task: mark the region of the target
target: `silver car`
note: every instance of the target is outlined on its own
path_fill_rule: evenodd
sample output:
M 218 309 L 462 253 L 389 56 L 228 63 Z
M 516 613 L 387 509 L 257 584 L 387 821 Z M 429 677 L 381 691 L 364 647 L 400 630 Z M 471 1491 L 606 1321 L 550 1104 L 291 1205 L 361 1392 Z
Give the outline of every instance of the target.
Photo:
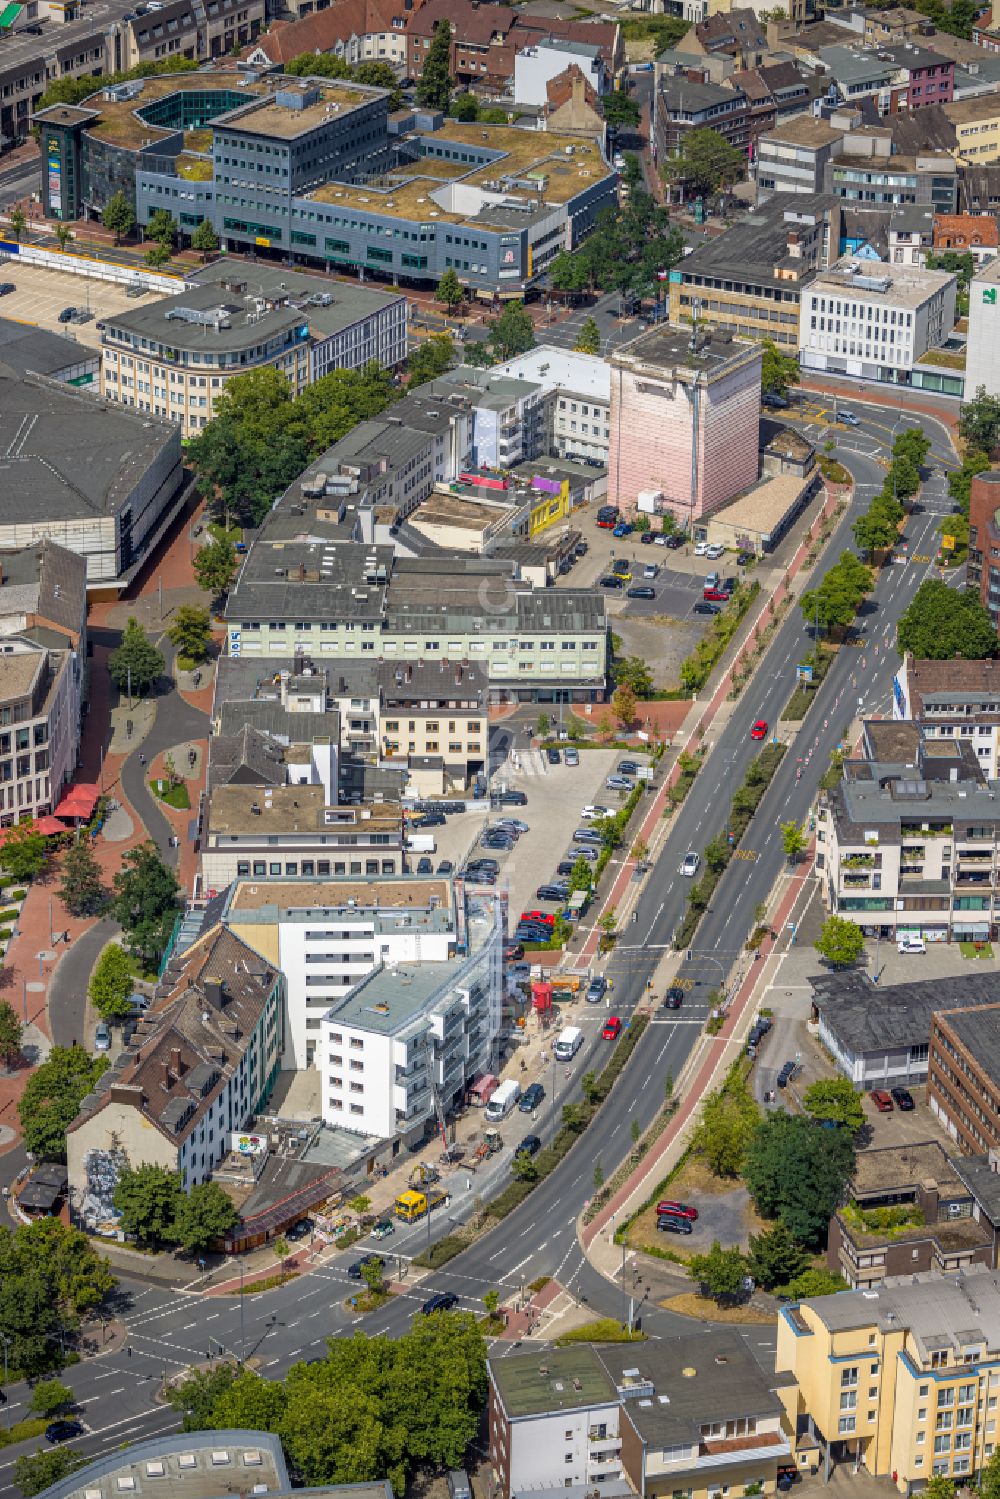
M 681 875 L 688 877 L 692 877 L 696 875 L 700 866 L 700 855 L 695 851 L 689 851 L 681 863 L 679 871 Z

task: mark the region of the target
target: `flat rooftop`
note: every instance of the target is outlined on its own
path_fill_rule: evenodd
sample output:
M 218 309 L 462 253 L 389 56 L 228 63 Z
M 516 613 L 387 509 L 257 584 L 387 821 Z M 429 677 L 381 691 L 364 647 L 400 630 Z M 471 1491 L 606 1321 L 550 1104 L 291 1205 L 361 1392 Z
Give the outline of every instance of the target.
M 765 537 L 773 534 L 802 494 L 803 488 L 812 482 L 811 475 L 801 476 L 790 474 L 764 479 L 749 491 L 703 517 L 704 523 L 721 522 Z
M 392 912 L 439 911 L 450 917 L 452 905 L 452 885 L 448 879 L 395 879 L 374 877 L 361 881 L 330 880 L 240 881 L 232 886 L 227 908 L 227 919 L 234 921 L 252 914 L 270 920 L 313 917 L 334 913 L 351 915 L 370 920 L 373 913 L 390 916 Z
M 274 99 L 254 105 L 243 114 L 226 122 L 226 128 L 243 134 L 262 135 L 291 140 L 327 123 L 330 115 L 346 113 L 376 98 L 387 96 L 384 90 L 368 89 L 340 82 L 332 83 L 327 80 L 282 78 L 280 84 L 282 95 L 318 96 L 299 108 Z
M 543 1355 L 529 1354 L 490 1360 L 491 1376 L 508 1417 L 522 1417 L 572 1410 L 605 1402 L 610 1405 L 618 1405 L 618 1389 L 591 1346 L 584 1344 L 561 1349 L 551 1349 Z
M 379 804 L 363 807 L 328 807 L 326 792 L 322 785 L 299 785 L 248 787 L 244 785 L 224 785 L 216 787 L 209 801 L 207 835 L 275 835 L 284 836 L 307 833 L 334 833 L 339 830 L 355 829 L 362 838 L 375 832 L 399 832 L 401 828 L 400 810 Z
M 759 345 L 734 340 L 730 334 L 705 327 L 696 332 L 693 339 L 691 330 L 660 325 L 646 331 L 613 353 L 610 359 L 611 366 L 633 370 L 636 374 L 646 370 L 657 375 L 691 381 L 700 377 L 711 379 L 727 371 L 730 366 L 760 356 Z
M 818 271 L 810 286 L 811 295 L 848 294 L 860 301 L 882 298 L 890 299 L 894 304 L 916 309 L 938 290 L 955 280 L 953 273 L 885 262 L 859 261 L 847 258 L 829 269 Z M 897 158 L 889 158 L 893 164 Z
M 91 1462 L 46 1490 L 49 1499 L 121 1499 L 122 1493 L 168 1495 L 170 1499 L 212 1499 L 227 1492 L 250 1493 L 256 1485 L 266 1486 L 269 1495 L 289 1490 L 290 1482 L 279 1440 L 274 1434 L 241 1430 L 223 1430 L 157 1436 L 119 1448 Z
M 943 1195 L 955 1194 L 964 1195 L 965 1189 L 941 1144 L 935 1141 L 922 1141 L 911 1144 L 858 1151 L 852 1185 L 855 1195 L 869 1195 L 911 1186 L 918 1186 L 933 1181 Z

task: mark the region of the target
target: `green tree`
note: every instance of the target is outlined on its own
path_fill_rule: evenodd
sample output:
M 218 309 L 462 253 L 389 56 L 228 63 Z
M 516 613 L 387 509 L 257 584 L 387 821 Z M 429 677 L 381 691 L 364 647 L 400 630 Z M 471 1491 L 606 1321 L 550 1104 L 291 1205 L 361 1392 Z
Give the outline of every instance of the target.
M 839 1076 L 834 1078 L 821 1079 L 813 1083 L 805 1091 L 802 1098 L 803 1106 L 814 1119 L 831 1121 L 848 1129 L 855 1135 L 865 1123 L 865 1116 L 860 1096 L 849 1079 Z
M 817 1249 L 825 1243 L 828 1221 L 855 1166 L 855 1151 L 849 1131 L 842 1129 L 828 1131 L 817 1128 L 814 1121 L 804 1116 L 773 1111 L 758 1123 L 745 1158 L 743 1177 L 758 1210 L 765 1218 L 781 1218 L 795 1239 L 807 1249 Z
M 336 1485 L 371 1481 L 385 1469 L 387 1456 L 385 1424 L 369 1405 L 358 1400 L 356 1391 L 347 1386 L 339 1388 L 327 1382 L 298 1397 L 290 1379 L 289 1397 L 279 1430 L 282 1444 L 305 1485 Z
M 180 1197 L 177 1203 L 172 1236 L 187 1253 L 196 1254 L 206 1250 L 216 1239 L 222 1239 L 228 1230 L 238 1221 L 239 1215 L 232 1201 L 217 1182 L 209 1181 L 195 1185 Z
M 531 318 L 519 300 L 508 303 L 501 315 L 491 325 L 489 343 L 496 358 L 500 361 L 506 361 L 530 350 L 535 345 L 534 328 Z
M 781 1219 L 774 1226 L 757 1235 L 749 1235 L 749 1256 L 750 1272 L 758 1283 L 767 1290 L 783 1285 L 792 1280 L 807 1264 L 808 1256 L 793 1236 L 785 1223 Z
M 20 882 L 35 878 L 45 868 L 49 844 L 47 838 L 35 829 L 33 821 L 29 819 L 17 824 L 9 830 L 0 851 L 0 863 L 10 877 Z
M 638 103 L 622 90 L 616 89 L 604 95 L 601 101 L 605 122 L 615 130 L 632 129 L 640 124 L 641 114 Z
M 373 1255 L 365 1259 L 362 1263 L 362 1277 L 369 1295 L 374 1298 L 379 1298 L 385 1294 L 385 1280 L 383 1264 L 380 1257 Z
M 67 245 L 73 240 L 74 236 L 73 232 L 67 224 L 63 223 L 57 223 L 55 227 L 55 233 L 60 249 L 64 251 L 67 249 Z
M 918 470 L 923 467 L 931 447 L 931 441 L 920 427 L 909 427 L 897 434 L 894 440 L 892 451 L 894 457 L 908 457 Z
M 451 102 L 450 111 L 453 118 L 463 123 L 475 122 L 479 116 L 479 105 L 475 96 L 467 92 L 459 93 Z
M 853 534 L 858 548 L 868 553 L 892 547 L 899 540 L 898 519 L 894 514 L 892 506 L 881 504 L 877 496 L 866 512 L 855 520 L 852 526 Z
M 832 914 L 824 922 L 819 935 L 814 945 L 822 957 L 835 967 L 844 967 L 856 962 L 864 951 L 864 938 L 860 927 L 848 919 Z
M 163 266 L 171 259 L 172 251 L 168 243 L 162 240 L 156 240 L 151 243 L 144 257 L 146 264 L 155 269 Z
M 42 1376 L 62 1366 L 64 1336 L 78 1329 L 82 1313 L 98 1308 L 116 1284 L 106 1261 L 93 1250 L 84 1234 L 50 1217 L 13 1230 L 0 1228 L 0 1335 L 6 1340 L 9 1368 L 28 1378 Z
M 179 911 L 179 887 L 173 871 L 162 861 L 154 844 L 148 841 L 127 852 L 122 858 L 122 867 L 113 877 L 112 913 L 124 932 L 130 950 L 144 961 L 149 969 L 157 967 L 169 940 Z
M 591 282 L 584 256 L 562 251 L 553 259 L 549 268 L 549 281 L 553 290 L 568 297 L 578 295 L 586 290 Z
M 32 1413 L 49 1420 L 74 1403 L 74 1392 L 67 1384 L 55 1379 L 37 1382 L 32 1390 L 29 1408 Z
M 979 1491 L 980 1499 L 1000 1499 L 1000 1447 L 997 1447 L 981 1471 L 979 1477 Z
M 897 629 L 897 644 L 901 655 L 910 652 L 918 659 L 950 660 L 957 657 L 973 660 L 996 657 L 998 650 L 997 632 L 977 593 L 957 591 L 938 579 L 926 579 L 919 587 L 911 603 L 899 618 Z
M 8 221 L 10 231 L 13 235 L 16 243 L 20 243 L 27 227 L 27 218 L 20 206 L 15 206 L 11 212 Z
M 9 1001 L 0 1001 L 0 1065 L 9 1068 L 20 1055 L 23 1029 L 15 1011 Z
M 135 1168 L 127 1167 L 120 1170 L 113 1194 L 113 1204 L 120 1217 L 120 1226 L 125 1233 L 133 1235 L 142 1244 L 160 1245 L 175 1238 L 174 1226 L 183 1193 L 179 1173 L 155 1164 L 144 1163 Z
M 594 318 L 590 316 L 584 321 L 574 347 L 574 351 L 592 355 L 600 354 L 601 340 L 599 328 Z
M 700 1153 L 715 1176 L 732 1179 L 741 1173 L 750 1141 L 759 1118 L 759 1113 L 751 1092 L 744 1081 L 730 1080 L 722 1088 L 711 1094 L 703 1102 L 701 1119 L 692 1140 L 692 1147 Z
M 593 884 L 593 875 L 590 863 L 585 857 L 581 856 L 575 860 L 569 875 L 569 888 L 571 893 L 579 891 L 590 891 Z
M 436 299 L 452 312 L 464 302 L 466 294 L 454 268 L 448 267 L 440 279 L 435 295 Z
M 959 421 L 959 433 L 971 451 L 991 454 L 1000 446 L 1000 396 L 987 393 L 985 386 L 979 386 L 971 400 L 967 400 L 963 405 Z
M 128 235 L 135 226 L 136 218 L 132 204 L 123 192 L 119 190 L 110 199 L 102 214 L 102 220 L 104 227 L 113 233 L 115 245 L 119 245 L 123 236 Z
M 535 1183 L 539 1178 L 539 1170 L 534 1158 L 523 1151 L 514 1155 L 511 1160 L 511 1175 L 516 1181 L 526 1183 Z
M 792 820 L 781 825 L 782 847 L 785 855 L 793 865 L 805 849 L 807 844 L 807 835 L 805 827 Z
M 157 650 L 135 618 L 131 617 L 127 620 L 119 648 L 110 654 L 109 671 L 113 682 L 121 692 L 129 689 L 140 696 L 149 691 L 164 671 L 164 656 Z
M 64 907 L 70 915 L 81 917 L 93 915 L 99 912 L 106 902 L 108 893 L 103 881 L 100 867 L 93 852 L 91 841 L 85 835 L 70 845 L 63 855 L 60 870 L 62 878 L 59 895 Z
M 435 25 L 429 48 L 424 58 L 421 74 L 416 87 L 416 102 L 421 108 L 437 110 L 447 114 L 453 81 L 450 75 L 451 43 L 451 24 L 445 19 L 441 19 Z
M 971 450 L 966 453 L 960 468 L 950 471 L 948 477 L 948 488 L 951 498 L 958 506 L 961 513 L 967 517 L 969 512 L 971 480 L 975 475 L 987 471 L 991 466 L 989 457 L 982 451 Z
M 285 1262 L 289 1256 L 290 1252 L 290 1246 L 288 1240 L 283 1236 L 279 1236 L 270 1242 L 269 1247 L 277 1262 L 280 1269 L 283 1269 Z
M 211 222 L 204 218 L 194 231 L 191 237 L 191 247 L 205 256 L 219 249 L 219 241 L 218 236 Z
M 403 101 L 403 96 L 396 73 L 388 62 L 376 60 L 367 60 L 355 65 L 352 70 L 353 81 L 368 86 L 386 89 L 388 93 L 387 107 L 390 113 L 400 108 Z
M 809 1297 L 833 1294 L 846 1288 L 846 1283 L 840 1275 L 822 1269 L 808 1268 L 801 1272 L 782 1288 L 782 1293 L 795 1300 L 804 1299 Z
M 456 345 L 449 334 L 440 333 L 431 335 L 422 341 L 414 348 L 407 361 L 408 385 L 410 389 L 437 378 L 445 373 L 454 365 L 456 358 Z
M 92 973 L 88 987 L 88 993 L 96 1011 L 104 1021 L 112 1021 L 123 1018 L 129 1013 L 131 996 L 134 988 L 132 965 L 127 955 L 119 944 L 111 942 L 104 948 Z
M 628 683 L 623 683 L 615 689 L 611 702 L 612 711 L 622 728 L 627 729 L 634 723 L 636 714 L 636 697 Z
M 488 1316 L 493 1317 L 496 1315 L 500 1304 L 500 1291 L 492 1289 L 483 1294 L 482 1300 Z M 995 1499 L 995 1496 L 990 1496 L 990 1499 Z
M 294 76 L 346 79 L 352 76 L 351 66 L 342 58 L 333 53 L 324 53 L 306 52 L 290 60 L 284 67 L 284 73 Z
M 956 1486 L 954 1482 L 942 1474 L 932 1474 L 923 1491 L 925 1499 L 955 1499 L 956 1491 Z
M 190 605 L 182 605 L 175 611 L 172 622 L 166 633 L 180 655 L 196 663 L 205 661 L 211 641 L 211 621 L 208 609 Z
M 281 1382 L 266 1380 L 245 1367 L 239 1374 L 222 1386 L 221 1393 L 209 1403 L 205 1425 L 210 1425 L 212 1429 L 275 1430 L 279 1427 L 287 1406 L 287 1394 Z M 200 1405 L 211 1392 L 210 1387 L 195 1392 Z
M 747 158 L 743 151 L 729 144 L 719 132 L 708 127 L 700 127 L 686 133 L 680 153 L 666 161 L 660 170 L 668 182 L 685 184 L 690 194 L 711 195 L 723 187 L 742 180 L 746 174 Z
M 108 1057 L 91 1057 L 80 1045 L 68 1047 L 53 1046 L 48 1057 L 28 1079 L 18 1104 L 18 1111 L 25 1147 L 38 1159 L 48 1161 L 65 1161 L 66 1129 L 76 1116 L 83 1098 L 89 1093 L 108 1066 Z
M 164 245 L 171 250 L 176 242 L 178 230 L 178 223 L 167 209 L 157 209 L 151 216 L 149 221 L 145 228 L 145 235 L 148 240 L 153 240 Z
M 692 1255 L 688 1262 L 688 1273 L 704 1294 L 719 1302 L 735 1299 L 745 1294 L 745 1279 L 749 1273 L 749 1261 L 736 1245 L 723 1249 L 717 1238 L 708 1253 Z
M 785 396 L 790 386 L 799 384 L 800 372 L 798 362 L 794 357 L 784 354 L 772 340 L 766 338 L 762 343 L 762 372 L 761 381 L 762 393 Z
M 220 1408 L 227 1394 L 236 1381 L 236 1371 L 230 1363 L 221 1363 L 207 1369 L 197 1369 L 181 1382 L 168 1385 L 165 1391 L 165 1399 L 170 1406 L 184 1414 L 181 1429 L 186 1432 L 223 1428 L 226 1422 L 214 1419 L 214 1413 Z M 257 1378 L 245 1370 L 245 1378 Z M 267 1426 L 255 1428 L 251 1426 L 245 1429 L 268 1429 Z
M 225 537 L 217 537 L 198 549 L 193 566 L 195 577 L 199 585 L 214 596 L 224 595 L 228 590 L 237 569 L 237 556 L 233 543 Z
M 800 603 L 806 622 L 814 625 L 818 618 L 820 630 L 827 632 L 839 628 L 846 628 L 853 620 L 861 601 L 872 585 L 872 574 L 853 553 L 845 551 L 824 576 L 818 585 L 801 596 Z
M 18 1457 L 14 1465 L 13 1478 L 14 1485 L 21 1490 L 24 1499 L 31 1499 L 84 1466 L 89 1458 L 69 1447 L 63 1446 L 39 1450 L 32 1454 L 25 1454 Z
M 654 688 L 652 675 L 644 660 L 637 656 L 620 657 L 616 656 L 613 663 L 613 672 L 615 680 L 619 687 L 628 686 L 637 699 L 645 700 L 651 698 Z

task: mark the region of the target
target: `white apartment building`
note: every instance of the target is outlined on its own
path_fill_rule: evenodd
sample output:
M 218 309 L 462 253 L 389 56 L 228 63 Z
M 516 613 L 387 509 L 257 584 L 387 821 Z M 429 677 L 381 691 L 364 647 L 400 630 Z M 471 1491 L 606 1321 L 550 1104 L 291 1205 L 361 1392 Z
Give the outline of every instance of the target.
M 820 272 L 801 292 L 799 352 L 802 367 L 890 383 L 909 384 L 913 367 L 927 351 L 941 345 L 954 327 L 957 277 L 949 273 L 899 264 L 873 264 L 845 258 L 828 270 Z
M 914 720 L 927 740 L 940 739 L 957 740 L 970 743 L 985 777 L 990 780 L 1000 778 L 1000 660 L 956 661 L 915 660 L 908 653 L 894 679 L 892 713 L 894 720 Z
M 434 1109 L 434 1089 L 444 1109 L 462 1098 L 469 1083 L 490 1070 L 501 1021 L 502 939 L 499 897 L 466 895 L 464 887 L 443 879 L 409 880 L 239 882 L 230 894 L 224 919 L 229 928 L 281 966 L 287 985 L 286 1067 L 317 1067 L 321 1075 L 322 1113 L 326 1123 L 381 1138 L 419 1135 Z
M 79 747 L 81 726 L 82 660 L 74 650 L 48 650 L 20 637 L 0 642 L 0 826 L 7 826 L 52 812 L 75 769 Z
M 550 454 L 563 458 L 582 458 L 607 464 L 610 441 L 610 413 L 611 379 L 610 367 L 605 358 L 543 345 L 495 367 L 495 371 L 522 380 L 536 383 L 542 390 L 545 409 L 545 443 Z
M 514 59 L 514 99 L 517 103 L 542 108 L 547 104 L 547 85 L 562 74 L 571 66 L 577 66 L 598 96 L 607 91 L 607 76 L 600 48 L 581 42 L 551 38 L 517 52 Z
M 990 395 L 1000 394 L 1000 258 L 995 258 L 977 268 L 970 285 L 970 301 L 965 388 L 972 396 L 982 385 Z

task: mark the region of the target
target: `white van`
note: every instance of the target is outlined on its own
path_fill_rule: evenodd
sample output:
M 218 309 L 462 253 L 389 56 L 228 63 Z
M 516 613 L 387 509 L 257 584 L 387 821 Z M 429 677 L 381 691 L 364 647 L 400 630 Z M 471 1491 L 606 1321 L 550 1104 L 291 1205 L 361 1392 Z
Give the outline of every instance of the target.
M 561 1061 L 571 1061 L 583 1043 L 583 1033 L 581 1029 L 572 1025 L 563 1029 L 554 1042 L 553 1053 L 556 1060 Z
M 500 1084 L 492 1095 L 484 1113 L 484 1119 L 491 1122 L 498 1122 L 507 1118 L 513 1110 L 520 1098 L 521 1090 L 519 1083 L 513 1079 L 508 1079 Z

